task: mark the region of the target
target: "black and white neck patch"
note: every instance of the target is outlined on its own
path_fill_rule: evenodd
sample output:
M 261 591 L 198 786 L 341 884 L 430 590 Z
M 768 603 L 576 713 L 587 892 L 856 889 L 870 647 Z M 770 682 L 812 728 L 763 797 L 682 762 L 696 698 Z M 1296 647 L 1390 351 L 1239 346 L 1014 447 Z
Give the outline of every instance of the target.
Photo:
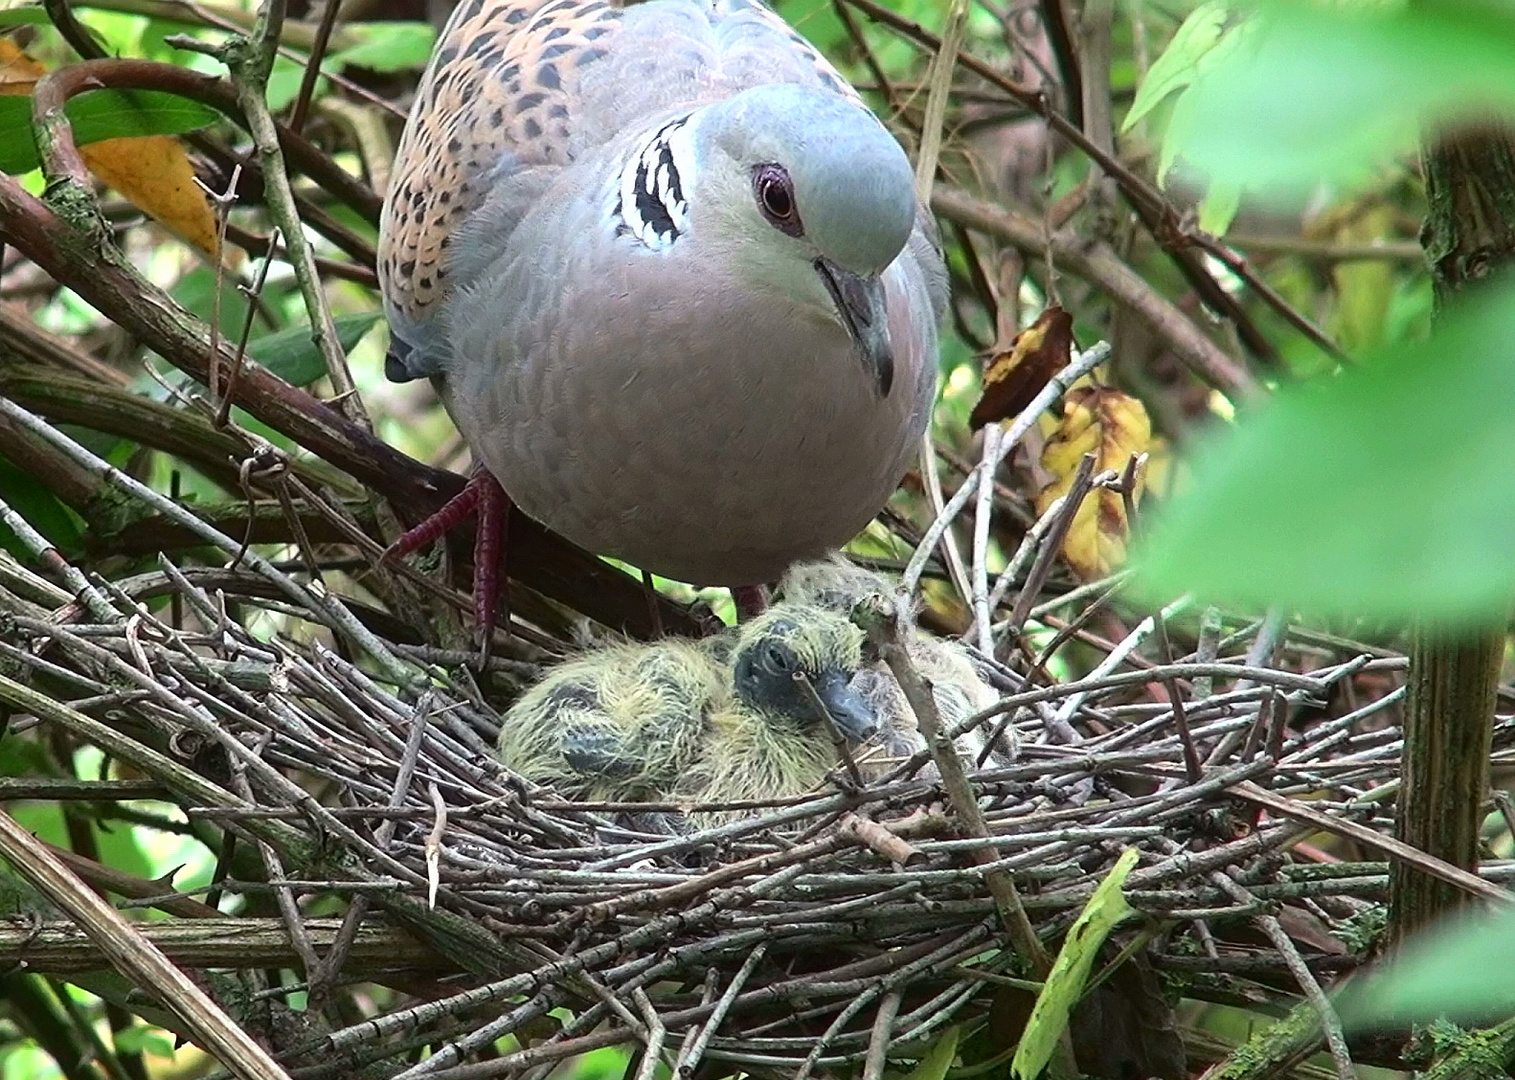
M 629 235 L 648 248 L 660 251 L 671 246 L 688 227 L 688 208 L 684 191 L 693 169 L 689 136 L 685 129 L 690 117 L 686 115 L 659 128 L 637 154 L 628 161 L 619 178 L 619 192 L 614 211 L 617 222 L 616 235 Z

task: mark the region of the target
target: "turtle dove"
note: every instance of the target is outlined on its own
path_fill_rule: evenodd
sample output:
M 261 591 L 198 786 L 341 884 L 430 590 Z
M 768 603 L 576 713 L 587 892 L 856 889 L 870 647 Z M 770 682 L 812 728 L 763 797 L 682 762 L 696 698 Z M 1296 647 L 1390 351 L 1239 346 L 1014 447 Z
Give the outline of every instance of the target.
M 868 523 L 894 490 L 927 423 L 934 392 L 937 321 L 946 301 L 946 276 L 931 222 L 916 200 L 906 154 L 828 62 L 758 0 L 463 0 L 442 32 L 403 135 L 382 221 L 379 272 L 393 342 L 385 373 L 397 381 L 429 376 L 474 455 L 524 512 L 575 543 L 674 580 L 737 587 L 776 580 L 791 563 L 841 545 Z

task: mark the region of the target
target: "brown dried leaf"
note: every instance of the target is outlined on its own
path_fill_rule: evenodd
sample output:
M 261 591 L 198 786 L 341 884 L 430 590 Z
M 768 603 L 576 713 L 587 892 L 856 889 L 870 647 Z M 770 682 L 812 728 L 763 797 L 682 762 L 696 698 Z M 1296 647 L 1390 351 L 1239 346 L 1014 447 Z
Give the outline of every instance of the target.
M 47 70 L 44 66 L 30 57 L 11 40 L 0 37 L 0 93 L 11 94 L 30 94 L 33 85 Z
M 1063 308 L 1055 304 L 1048 306 L 1032 325 L 1016 335 L 1008 349 L 994 351 L 984 371 L 982 393 L 970 416 L 970 426 L 975 430 L 989 423 L 1014 417 L 1027 407 L 1053 376 L 1070 362 L 1072 345 L 1072 318 Z
M 1062 420 L 1043 450 L 1041 463 L 1057 478 L 1037 495 L 1037 512 L 1043 513 L 1055 499 L 1067 492 L 1084 454 L 1096 455 L 1096 472 L 1124 469 L 1133 454 L 1145 453 L 1151 441 L 1150 422 L 1142 402 L 1110 387 L 1084 387 L 1071 390 L 1064 399 Z M 1063 554 L 1078 575 L 1089 580 L 1105 576 L 1124 563 L 1129 529 L 1121 493 L 1100 487 L 1091 492 L 1078 509 L 1064 541 Z M 1144 487 L 1144 478 L 1139 474 L 1132 501 L 1139 501 Z
M 194 171 L 181 142 L 172 136 L 151 135 L 103 140 L 80 148 L 81 159 L 94 175 L 167 228 L 214 259 L 218 244 L 216 217 L 206 197 L 194 180 Z M 48 70 L 9 40 L 0 39 L 0 94 L 30 95 L 35 82 Z

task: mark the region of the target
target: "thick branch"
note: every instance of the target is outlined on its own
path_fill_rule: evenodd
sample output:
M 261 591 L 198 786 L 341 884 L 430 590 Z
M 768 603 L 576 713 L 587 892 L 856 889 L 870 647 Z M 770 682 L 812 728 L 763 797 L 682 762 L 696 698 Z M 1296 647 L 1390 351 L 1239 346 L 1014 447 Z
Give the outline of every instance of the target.
M 1403 788 L 1398 809 L 1398 838 L 1464 869 L 1476 868 L 1486 790 L 1496 694 L 1504 652 L 1505 624 L 1453 630 L 1422 626 L 1414 631 L 1406 708 Z M 1439 296 L 1443 300 L 1511 262 L 1515 254 L 1515 131 L 1490 125 L 1452 133 L 1426 152 L 1425 165 L 1429 211 L 1422 237 Z M 1397 941 L 1466 902 L 1466 896 L 1398 861 L 1392 865 L 1390 940 Z

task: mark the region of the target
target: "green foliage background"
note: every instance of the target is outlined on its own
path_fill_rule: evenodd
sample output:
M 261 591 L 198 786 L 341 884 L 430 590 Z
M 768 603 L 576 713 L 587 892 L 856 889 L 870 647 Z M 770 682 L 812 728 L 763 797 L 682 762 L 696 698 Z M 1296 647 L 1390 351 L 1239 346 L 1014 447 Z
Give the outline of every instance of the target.
M 1431 325 L 1432 289 L 1414 248 L 1423 202 L 1416 141 L 1446 125 L 1515 110 L 1515 16 L 1506 5 L 1455 0 L 1432 4 L 1271 2 L 1197 8 L 1130 0 L 1112 11 L 1109 70 L 1087 71 L 1116 121 L 1118 155 L 1136 173 L 1160 183 L 1188 220 L 1227 239 L 1279 296 L 1322 329 L 1349 358 L 1340 363 L 1297 333 L 1243 281 L 1217 264 L 1210 268 L 1279 351 L 1277 363 L 1252 362 L 1262 388 L 1251 400 L 1230 400 L 1198 383 L 1131 325 L 1094 283 L 1028 266 L 1016 294 L 1023 325 L 1054 295 L 1074 310 L 1081 342 L 1110 337 L 1118 348 L 1110 377 L 1143 398 L 1179 461 L 1140 560 L 1145 590 L 1159 599 L 1184 591 L 1251 610 L 1276 604 L 1325 621 L 1483 618 L 1506 611 L 1515 580 L 1515 289 L 1499 279 Z M 1004 97 L 980 106 L 966 93 L 953 112 L 941 182 L 979 190 L 1035 216 L 1087 193 L 1098 170 L 1064 145 L 1033 142 L 1028 164 L 994 141 L 1041 134 L 1040 125 Z M 363 395 L 384 438 L 419 458 L 456 463 L 450 430 L 424 388 L 394 388 L 380 377 L 383 337 L 373 289 L 333 277 L 326 288 Z M 71 832 L 59 806 L 37 803 L 9 807 L 30 830 L 60 845 L 87 831 L 102 862 L 149 880 L 169 873 L 180 890 L 206 882 L 214 857 L 192 828 L 157 804 L 138 807 L 142 820 L 89 818 Z M 837 7 L 822 0 L 784 0 L 778 9 L 841 66 L 910 140 L 924 100 L 925 61 L 912 43 L 865 23 L 866 59 Z M 965 419 L 977 397 L 981 353 L 998 329 L 974 277 L 991 261 L 951 228 L 947 235 L 960 300 L 943 349 L 938 441 L 965 457 L 975 445 Z M 343 25 L 323 67 L 402 98 L 434 36 L 423 22 L 387 21 Z M 298 293 L 285 267 L 276 264 L 258 300 L 250 355 L 296 385 L 324 386 Z M 186 308 L 234 338 L 247 315 L 247 300 L 228 288 L 216 299 L 214 274 L 163 234 L 138 226 L 125 238 L 135 257 Z M 80 14 L 112 53 L 217 69 L 166 42 L 175 33 L 219 40 L 225 33 L 137 4 L 84 5 Z M 181 133 L 212 126 L 213 115 L 180 99 L 140 98 L 123 111 L 104 93 L 78 98 L 70 110 L 79 141 L 148 132 Z M 1074 229 L 1115 244 L 1154 291 L 1200 310 L 1172 263 L 1111 200 L 1075 204 Z M 85 555 L 80 518 L 28 472 L 0 459 L 0 495 L 72 558 Z M 327 78 L 317 85 L 318 133 L 338 161 L 359 174 L 369 166 L 342 128 L 358 112 L 393 138 L 397 120 Z M 130 352 L 76 296 L 20 280 L 18 294 L 44 329 Z M 1024 79 L 1049 57 L 1028 60 L 1001 4 L 971 5 L 964 50 Z M 114 1050 L 156 1077 L 203 1075 L 205 1062 L 173 1049 L 161 1030 L 135 1025 L 111 1032 Z M 9 736 L 0 745 L 0 775 L 97 775 L 103 763 L 80 754 L 59 760 L 42 744 Z M 0 1021 L 0 1074 L 8 1080 L 63 1075 L 14 1018 Z M 25 98 L 0 98 L 0 169 L 22 173 L 36 166 Z M 55 64 L 72 58 L 37 8 L 7 10 L 0 20 L 34 35 L 28 48 Z M 126 439 L 94 438 L 107 457 L 164 481 L 169 463 Z M 303 74 L 299 44 L 276 64 L 268 98 L 276 110 L 293 102 Z M 940 0 L 893 0 L 892 11 L 936 31 L 946 16 Z M 50 979 L 43 989 L 105 1024 L 100 998 Z M 625 1055 L 605 1050 L 576 1063 L 578 1080 L 620 1075 Z M 1420 976 L 1434 1000 L 1490 992 L 1442 974 Z M 178 469 L 183 497 L 213 502 L 225 493 L 211 478 Z M 345 207 L 331 206 L 331 215 L 372 242 L 373 228 Z M 133 370 L 136 389 L 166 401 L 165 381 Z M 1205 324 L 1234 356 L 1243 353 L 1225 327 Z M 954 1042 L 940 1066 L 947 1076 L 973 1074 L 953 1061 Z M 898 555 L 881 536 L 859 546 Z M 260 429 L 275 444 L 295 450 L 281 434 Z

